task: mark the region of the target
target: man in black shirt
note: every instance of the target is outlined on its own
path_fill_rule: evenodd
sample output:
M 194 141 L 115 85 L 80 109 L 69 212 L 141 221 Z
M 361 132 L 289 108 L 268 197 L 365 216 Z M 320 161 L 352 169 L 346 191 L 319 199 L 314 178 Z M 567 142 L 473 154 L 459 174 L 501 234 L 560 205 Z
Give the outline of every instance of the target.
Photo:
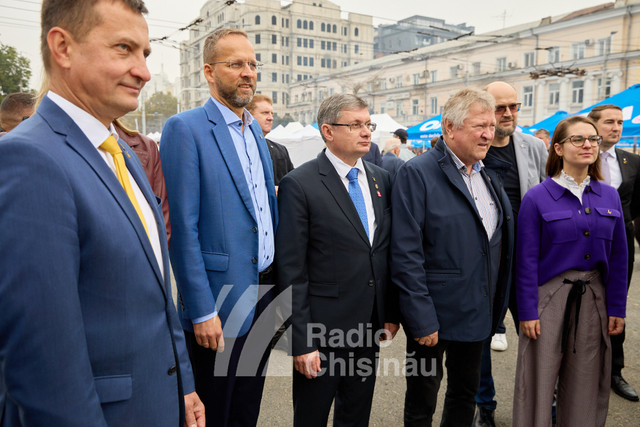
M 495 170 L 502 179 L 504 188 L 511 203 L 514 217 L 514 224 L 517 224 L 517 217 L 522 197 L 532 187 L 543 181 L 546 175 L 545 169 L 548 153 L 545 145 L 540 139 L 516 131 L 518 114 L 521 105 L 518 101 L 516 90 L 509 83 L 497 81 L 490 84 L 484 89 L 496 98 L 496 126 L 495 135 L 488 153 L 483 162 L 486 168 Z M 496 408 L 495 393 L 491 368 L 491 348 L 502 351 L 507 349 L 504 321 L 500 321 L 493 345 L 491 338 L 486 341 L 483 350 L 480 386 L 476 398 L 478 410 L 474 419 L 474 426 L 495 426 L 493 414 Z M 514 289 L 511 285 L 509 307 L 517 327 L 518 323 L 517 309 Z

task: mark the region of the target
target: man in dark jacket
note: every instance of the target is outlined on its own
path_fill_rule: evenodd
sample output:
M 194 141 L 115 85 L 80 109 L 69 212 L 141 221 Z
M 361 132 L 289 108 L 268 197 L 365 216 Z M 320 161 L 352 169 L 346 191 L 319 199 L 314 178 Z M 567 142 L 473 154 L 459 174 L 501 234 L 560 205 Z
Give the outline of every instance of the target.
M 392 180 L 393 181 L 399 168 L 405 163 L 398 157 L 401 149 L 401 142 L 397 139 L 389 139 L 385 144 L 384 154 L 382 157 L 382 167 L 389 172 Z
M 470 426 L 474 416 L 476 393 L 480 378 L 482 344 L 494 331 L 505 304 L 505 297 L 509 280 L 513 246 L 513 229 L 511 208 L 506 193 L 492 172 L 485 170 L 482 162 L 494 137 L 495 121 L 495 100 L 487 92 L 464 88 L 447 101 L 443 113 L 443 135 L 434 149 L 406 163 L 397 173 L 392 194 L 392 206 L 391 277 L 399 292 L 399 302 L 407 337 L 407 390 L 405 398 L 404 426 L 430 425 L 435 409 L 438 391 L 443 374 L 442 363 L 445 352 L 447 360 L 448 384 L 441 426 Z

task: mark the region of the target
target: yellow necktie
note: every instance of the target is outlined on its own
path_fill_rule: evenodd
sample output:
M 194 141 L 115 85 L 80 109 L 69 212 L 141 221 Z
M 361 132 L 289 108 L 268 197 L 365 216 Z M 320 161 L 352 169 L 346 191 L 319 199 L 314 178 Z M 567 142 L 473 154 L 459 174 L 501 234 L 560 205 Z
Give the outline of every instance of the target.
M 137 200 L 135 196 L 129 179 L 128 172 L 125 162 L 122 149 L 116 140 L 113 136 L 109 136 L 99 147 L 112 155 L 116 168 L 116 174 L 120 183 L 124 189 L 137 213 L 148 236 L 148 229 L 143 215 Z

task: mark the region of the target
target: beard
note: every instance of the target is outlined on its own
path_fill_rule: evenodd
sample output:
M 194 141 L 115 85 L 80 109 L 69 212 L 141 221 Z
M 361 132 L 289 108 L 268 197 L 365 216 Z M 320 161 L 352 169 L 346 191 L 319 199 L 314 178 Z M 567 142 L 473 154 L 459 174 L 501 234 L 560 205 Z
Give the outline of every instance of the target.
M 511 136 L 515 132 L 516 128 L 515 122 L 513 128 L 506 128 L 498 126 L 496 126 L 495 131 L 495 135 L 498 137 L 502 138 Z
M 234 107 L 240 108 L 244 107 L 250 103 L 256 90 L 255 85 L 250 79 L 245 79 L 241 82 L 244 84 L 250 84 L 252 88 L 251 94 L 244 95 L 240 95 L 237 90 L 237 86 L 226 85 L 220 80 L 218 76 L 215 76 L 215 82 L 217 90 L 220 96 L 230 104 Z

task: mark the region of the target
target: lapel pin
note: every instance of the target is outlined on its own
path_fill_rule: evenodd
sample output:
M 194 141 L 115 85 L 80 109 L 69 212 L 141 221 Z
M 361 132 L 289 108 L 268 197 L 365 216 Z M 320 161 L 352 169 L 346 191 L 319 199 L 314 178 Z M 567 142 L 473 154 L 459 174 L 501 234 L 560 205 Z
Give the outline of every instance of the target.
M 627 158 L 623 158 L 623 164 L 627 164 Z
M 130 158 L 131 158 L 130 154 L 128 153 L 127 152 L 127 157 Z
M 375 176 L 374 178 L 373 176 L 372 178 L 375 183 L 376 179 Z
M 377 194 L 377 195 L 380 199 L 382 197 L 381 193 L 378 189 Z
M 608 210 L 607 213 L 610 214 L 612 213 L 611 210 Z
M 378 189 L 379 188 L 378 184 L 375 184 L 375 188 Z

